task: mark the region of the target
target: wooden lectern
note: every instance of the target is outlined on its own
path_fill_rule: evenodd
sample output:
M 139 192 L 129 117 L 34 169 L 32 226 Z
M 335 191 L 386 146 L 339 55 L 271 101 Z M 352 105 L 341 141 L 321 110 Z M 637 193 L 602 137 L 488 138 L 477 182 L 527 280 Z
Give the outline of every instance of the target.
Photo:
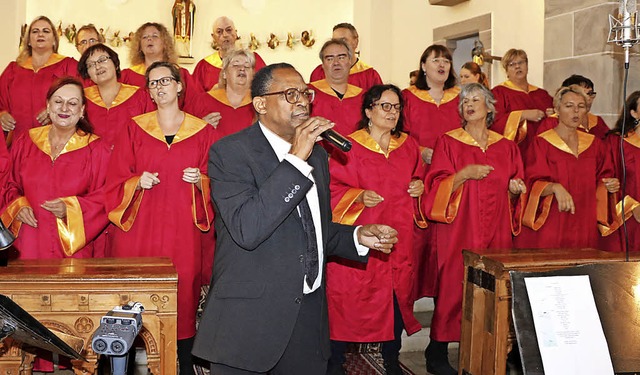
M 91 339 L 94 332 L 99 326 L 101 317 L 116 306 L 123 305 L 130 301 L 141 302 L 145 309 L 143 316 L 143 327 L 139 334 L 146 347 L 149 371 L 155 375 L 176 375 L 177 315 L 177 274 L 169 258 L 100 258 L 96 259 L 59 259 L 14 261 L 0 271 L 0 293 L 7 296 L 52 331 L 61 332 L 61 336 L 76 338 L 77 351 L 89 361 L 73 360 L 73 369 L 76 374 L 94 374 L 97 366 L 97 357 L 91 348 Z M 0 344 L 0 373 L 29 375 L 32 371 L 33 353 L 23 352 L 19 343 L 8 339 Z
M 511 351 L 515 337 L 511 312 L 511 291 L 509 271 L 547 271 L 587 264 L 624 261 L 624 254 L 600 251 L 595 249 L 486 249 L 473 251 L 463 250 L 464 265 L 465 267 L 459 364 L 459 375 L 504 375 L 506 371 L 507 354 Z

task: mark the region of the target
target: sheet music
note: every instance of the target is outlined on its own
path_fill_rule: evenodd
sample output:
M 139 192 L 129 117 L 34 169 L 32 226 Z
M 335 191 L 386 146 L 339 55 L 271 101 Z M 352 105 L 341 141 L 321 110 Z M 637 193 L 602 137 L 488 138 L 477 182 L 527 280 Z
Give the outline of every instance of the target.
M 607 344 L 595 303 L 589 277 L 585 275 L 574 276 L 533 277 L 524 279 L 531 306 L 535 329 L 544 369 L 545 375 L 591 375 L 599 375 L 614 374 L 613 368 Z

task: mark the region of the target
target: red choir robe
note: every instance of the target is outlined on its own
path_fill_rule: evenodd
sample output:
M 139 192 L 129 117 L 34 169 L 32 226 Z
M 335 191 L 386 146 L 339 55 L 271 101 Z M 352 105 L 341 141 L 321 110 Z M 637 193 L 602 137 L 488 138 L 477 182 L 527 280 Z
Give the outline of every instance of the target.
M 384 84 L 379 74 L 375 69 L 358 59 L 354 65 L 350 69 L 348 80 L 349 84 L 359 87 L 365 92 L 375 85 Z M 311 74 L 309 82 L 314 82 L 326 78 L 322 65 L 318 65 Z
M 598 139 L 605 140 L 610 129 L 601 117 L 588 112 L 588 124 L 584 125 L 584 124 L 579 125 L 578 130 L 595 135 Z M 540 123 L 536 134 L 540 134 L 548 130 L 556 127 L 559 122 L 557 114 L 554 114 L 550 116 L 543 119 Z
M 352 133 L 358 129 L 358 123 L 361 118 L 362 97 L 365 91 L 356 86 L 349 84 L 347 90 L 341 100 L 325 79 L 308 84 L 315 92 L 315 99 L 311 106 L 311 116 L 319 116 L 324 117 L 332 121 L 336 124 L 333 130 L 345 136 Z M 336 150 L 334 147 L 323 144 L 329 153 L 331 153 Z
M 218 51 L 217 51 L 199 61 L 194 70 L 193 76 L 197 83 L 200 91 L 207 92 L 209 91 L 218 83 L 220 72 L 222 68 L 222 59 L 220 56 Z M 267 65 L 258 53 L 254 52 L 255 60 L 255 67 L 254 72 L 256 72 Z
M 440 104 L 437 104 L 427 91 L 412 86 L 402 91 L 404 103 L 404 131 L 418 141 L 421 151 L 427 148 L 434 148 L 438 137 L 450 130 L 460 128 L 461 124 L 458 112 L 459 95 L 460 89 L 456 87 L 446 90 Z M 416 232 L 423 249 L 422 253 L 417 253 L 416 266 L 417 273 L 415 290 L 416 294 L 415 299 L 427 296 L 434 297 L 437 290 L 437 268 L 435 248 L 435 232 L 432 225 L 425 230 Z
M 8 65 L 0 77 L 0 113 L 7 112 L 12 115 L 16 122 L 16 128 L 5 137 L 9 145 L 12 139 L 34 127 L 41 126 L 35 117 L 46 108 L 46 94 L 52 83 L 57 79 L 64 76 L 77 76 L 77 63 L 74 59 L 53 53 L 49 58 L 45 65 L 36 71 L 33 67 L 31 57 L 21 64 L 14 61 Z
M 17 237 L 13 246 L 19 259 L 43 259 L 72 257 L 77 258 L 86 258 L 95 257 L 92 241 L 106 226 L 108 222 L 104 204 L 104 187 L 110 151 L 106 144 L 94 134 L 75 133 L 55 160 L 51 156 L 50 144 L 48 138 L 51 126 L 45 126 L 32 129 L 18 137 L 11 148 L 11 157 L 14 162 L 7 182 L 2 189 L 2 195 L 6 204 L 2 213 L 2 220 Z M 40 206 L 46 201 L 58 198 L 63 201 L 67 209 L 67 219 L 58 219 L 50 212 Z M 24 207 L 32 207 L 38 226 L 35 228 L 16 220 L 17 213 Z
M 96 85 L 85 88 L 84 90 L 87 101 L 85 107 L 88 120 L 94 126 L 94 132 L 102 138 L 112 149 L 116 139 L 128 123 L 131 118 L 146 112 L 148 107 L 151 107 L 148 92 L 143 88 L 125 84 L 121 84 L 121 88 L 110 107 L 105 104 Z
M 558 247 L 579 248 L 586 247 L 599 248 L 601 233 L 604 237 L 614 232 L 617 226 L 611 219 L 614 214 L 610 209 L 610 202 L 614 203 L 614 194 L 609 194 L 603 185 L 602 178 L 615 177 L 611 154 L 608 146 L 593 135 L 578 131 L 578 155 L 575 155 L 553 128 L 535 137 L 526 156 L 526 181 L 528 192 L 528 200 L 523 219 L 523 230 L 516 240 L 516 246 L 520 248 L 554 248 Z M 568 212 L 559 212 L 554 193 L 542 198 L 541 193 L 550 183 L 560 183 L 571 194 L 575 207 L 575 215 Z
M 182 110 L 187 102 L 193 100 L 201 91 L 196 81 L 187 69 L 180 67 L 180 73 L 183 83 L 183 90 L 179 98 L 179 105 Z M 126 84 L 143 88 L 147 87 L 145 75 L 146 73 L 146 68 L 144 63 L 132 66 L 129 68 L 122 70 L 121 75 L 120 82 Z
M 390 225 L 398 231 L 398 241 L 390 255 L 374 251 L 369 252 L 369 261 L 365 264 L 338 258 L 327 264 L 327 301 L 331 339 L 352 342 L 372 342 L 394 340 L 394 293 L 397 299 L 406 331 L 410 335 L 420 330 L 421 326 L 413 315 L 414 260 L 416 250 L 413 236 L 414 220 L 426 227 L 426 223 L 419 210 L 419 199 L 410 197 L 407 190 L 412 179 L 424 179 L 424 169 L 417 142 L 404 133 L 398 138 L 391 136 L 388 153 L 384 152 L 366 130 L 362 129 L 350 135 L 353 145 L 350 151 L 330 158 L 330 165 L 333 220 L 342 224 L 359 225 L 378 223 Z M 354 200 L 365 190 L 372 190 L 384 197 L 384 201 L 369 209 Z
M 201 118 L 213 112 L 219 112 L 221 116 L 219 123 L 215 129 L 218 139 L 231 134 L 248 127 L 255 122 L 255 114 L 250 93 L 247 93 L 240 106 L 236 108 L 230 103 L 227 97 L 225 88 L 213 89 L 208 92 L 199 94 L 196 99 L 186 104 L 185 110 L 195 116 Z
M 553 108 L 553 98 L 543 89 L 530 84 L 527 92 L 524 91 L 508 80 L 492 89 L 493 94 L 496 100 L 495 106 L 496 110 L 495 122 L 492 126 L 492 130 L 502 134 L 507 138 L 514 141 L 519 145 L 524 152 L 537 133 L 537 129 L 540 123 L 524 120 L 521 122 L 522 111 L 530 109 L 538 109 L 544 112 L 549 108 Z
M 625 168 L 623 169 L 620 151 L 620 137 L 619 133 L 612 133 L 608 135 L 606 141 L 612 154 L 615 175 L 622 183 L 623 173 L 626 173 L 626 181 L 624 207 L 626 224 L 629 242 L 629 251 L 640 251 L 640 224 L 633 216 L 632 212 L 636 207 L 640 206 L 640 164 L 640 135 L 634 131 L 630 131 L 624 139 Z M 610 251 L 624 251 L 624 232 L 622 228 L 616 231 L 608 236 L 600 238 L 601 248 Z M 618 201 L 616 205 L 616 210 L 615 214 L 618 221 L 618 225 L 622 226 L 622 202 Z
M 209 146 L 213 143 L 213 128 L 204 121 L 187 114 L 171 145 L 168 144 L 157 122 L 156 111 L 133 117 L 117 140 L 107 173 L 106 202 L 109 218 L 120 230 L 114 231 L 111 257 L 152 257 L 163 256 L 171 258 L 178 274 L 178 340 L 195 336 L 196 310 L 200 294 L 201 276 L 201 231 L 209 231 L 213 214 L 210 198 L 209 180 L 206 175 Z M 202 174 L 202 192 L 196 186 L 182 180 L 183 170 L 188 167 L 199 167 Z M 157 172 L 160 183 L 147 190 L 135 190 L 143 171 Z
M 510 198 L 508 190 L 510 179 L 523 178 L 524 170 L 519 150 L 515 143 L 490 130 L 487 149 L 483 150 L 465 130 L 461 128 L 452 130 L 441 136 L 436 144 L 431 166 L 426 177 L 426 185 L 428 192 L 424 200 L 425 213 L 435 224 L 438 273 L 438 297 L 431 325 L 431 339 L 443 342 L 452 342 L 460 340 L 463 281 L 464 271 L 462 249 L 512 248 L 512 235 L 517 235 L 520 229 L 521 215 L 524 197 L 514 200 Z M 456 190 L 452 191 L 455 174 L 469 164 L 487 164 L 496 168 L 483 180 L 467 180 Z
M 3 132 L 0 132 L 0 187 L 5 186 L 6 179 L 8 175 L 11 165 L 10 159 L 5 140 Z M 4 206 L 5 203 L 3 199 L 5 197 L 0 197 L 0 207 Z

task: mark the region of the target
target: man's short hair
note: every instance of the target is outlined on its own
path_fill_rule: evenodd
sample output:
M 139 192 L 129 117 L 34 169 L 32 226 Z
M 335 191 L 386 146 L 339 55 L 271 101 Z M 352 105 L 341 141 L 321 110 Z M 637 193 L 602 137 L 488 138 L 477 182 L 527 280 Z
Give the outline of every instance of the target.
M 577 85 L 590 89 L 594 89 L 594 84 L 590 79 L 580 75 L 573 74 L 562 82 L 562 87 L 568 87 L 572 85 Z
M 343 28 L 346 29 L 350 30 L 355 38 L 358 38 L 358 33 L 356 29 L 352 24 L 345 22 L 337 24 L 333 27 L 332 31 Z
M 336 38 L 328 40 L 324 43 L 320 50 L 319 55 L 321 61 L 324 61 L 324 53 L 326 49 L 330 46 L 334 45 L 338 45 L 342 46 L 346 48 L 349 59 L 350 61 L 352 58 L 353 52 L 352 52 L 350 47 L 349 46 L 344 40 L 340 39 L 334 39 Z
M 273 78 L 273 71 L 280 69 L 291 69 L 295 71 L 295 68 L 290 64 L 282 62 L 284 63 L 277 63 L 268 65 L 259 70 L 255 75 L 252 82 L 251 87 L 251 97 L 253 98 L 264 95 L 269 92 Z

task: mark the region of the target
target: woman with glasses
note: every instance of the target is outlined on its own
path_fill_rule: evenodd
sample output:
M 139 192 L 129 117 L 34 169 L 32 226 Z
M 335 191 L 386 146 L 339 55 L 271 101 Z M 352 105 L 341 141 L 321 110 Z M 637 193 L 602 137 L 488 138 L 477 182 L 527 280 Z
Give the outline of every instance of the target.
M 193 374 L 190 351 L 195 333 L 196 311 L 200 292 L 201 232 L 209 230 L 213 215 L 210 199 L 209 179 L 206 175 L 209 146 L 214 142 L 214 129 L 204 121 L 180 110 L 177 102 L 184 89 L 178 66 L 167 62 L 155 62 L 146 71 L 147 88 L 158 107 L 156 111 L 133 117 L 117 139 L 109 166 L 107 177 L 106 202 L 109 219 L 120 229 L 114 232 L 111 257 L 132 257 L 165 256 L 171 258 L 178 272 L 178 356 L 180 364 L 180 374 Z
M 554 98 L 554 107 L 559 119 L 557 126 L 534 137 L 530 150 L 525 156 L 526 178 L 530 193 L 523 219 L 523 229 L 516 241 L 517 246 L 523 248 L 598 248 L 602 236 L 609 236 L 616 228 L 616 224 L 611 224 L 609 218 L 614 216 L 610 211 L 609 199 L 614 199 L 621 185 L 615 175 L 609 146 L 593 135 L 577 130 L 586 112 L 587 100 L 582 88 L 576 85 L 560 88 Z
M 22 38 L 20 52 L 16 60 L 8 65 L 0 77 L 0 124 L 6 136 L 6 140 L 8 144 L 17 136 L 34 127 L 50 124 L 50 119 L 45 108 L 45 99 L 47 91 L 56 79 L 63 76 L 75 76 L 77 72 L 77 63 L 74 59 L 57 54 L 60 40 L 53 24 L 46 16 L 38 16 L 29 26 Z
M 161 61 L 168 62 L 173 64 L 177 64 L 177 56 L 174 46 L 174 39 L 166 27 L 160 23 L 148 22 L 139 27 L 136 31 L 131 41 L 129 54 L 130 58 L 130 67 L 122 71 L 120 82 L 140 87 L 145 87 L 146 83 L 145 78 L 147 69 L 152 63 Z M 179 101 L 180 109 L 184 108 L 184 104 L 196 96 L 200 92 L 197 84 L 188 71 L 183 68 L 179 68 L 180 74 L 182 78 L 183 87 L 183 91 Z
M 519 150 L 515 143 L 490 129 L 495 115 L 494 99 L 489 89 L 478 83 L 463 85 L 460 93 L 459 116 L 462 120 L 462 127 L 448 131 L 437 140 L 431 167 L 424 181 L 428 191 L 424 202 L 425 214 L 434 221 L 438 269 L 438 296 L 431 325 L 430 342 L 425 352 L 428 371 L 434 374 L 458 374 L 449 364 L 447 356 L 448 342 L 460 341 L 463 269 L 462 249 L 513 248 L 512 235 L 518 235 L 522 208 L 526 189 L 523 181 L 524 171 Z
M 508 80 L 491 89 L 496 100 L 496 117 L 493 129 L 519 145 L 524 154 L 527 147 L 537 132 L 537 128 L 542 120 L 553 111 L 553 98 L 544 90 L 528 83 L 528 58 L 526 52 L 520 49 L 509 49 L 501 60 L 502 65 L 506 72 Z
M 97 44 L 88 48 L 82 56 L 78 64 L 78 72 L 83 79 L 90 80 L 95 85 L 85 88 L 85 95 L 87 99 L 87 115 L 94 127 L 95 132 L 105 140 L 109 146 L 113 147 L 116 139 L 122 131 L 124 127 L 132 117 L 145 113 L 148 108 L 152 107 L 147 91 L 138 87 L 119 82 L 120 74 L 120 63 L 117 53 L 105 45 Z
M 402 97 L 400 89 L 393 85 L 375 85 L 364 94 L 358 131 L 349 135 L 353 145 L 349 153 L 338 153 L 330 158 L 330 165 L 333 219 L 343 224 L 360 225 L 380 222 L 394 227 L 398 232 L 399 241 L 391 254 L 371 253 L 367 265 L 339 258 L 327 264 L 327 295 L 332 352 L 329 370 L 339 371 L 345 359 L 344 354 L 347 342 L 383 342 L 382 353 L 387 374 L 402 374 L 398 360 L 403 327 L 410 335 L 422 328 L 413 315 L 414 261 L 416 248 L 413 239 L 414 221 L 424 225 L 424 221 L 417 207 L 424 188 L 423 182 L 424 170 L 417 141 L 403 132 Z
M 629 243 L 629 251 L 640 251 L 640 164 L 640 127 L 640 91 L 635 91 L 629 95 L 626 101 L 626 112 L 622 111 L 607 139 L 609 146 L 612 151 L 614 166 L 616 175 L 620 180 L 626 174 L 626 184 L 625 191 L 628 196 L 625 200 L 625 214 Z M 604 243 L 600 248 L 612 251 L 623 251 L 623 231 L 620 229 L 608 237 L 604 237 Z M 620 150 L 621 136 L 623 140 L 623 144 L 625 159 L 624 165 L 622 162 Z
M 185 110 L 190 113 L 206 121 L 213 126 L 220 137 L 234 133 L 253 124 L 255 116 L 250 91 L 254 73 L 255 61 L 254 53 L 247 49 L 236 49 L 227 52 L 222 63 L 222 70 L 220 76 L 220 84 L 215 87 L 208 92 L 199 94 L 195 99 L 186 104 Z

